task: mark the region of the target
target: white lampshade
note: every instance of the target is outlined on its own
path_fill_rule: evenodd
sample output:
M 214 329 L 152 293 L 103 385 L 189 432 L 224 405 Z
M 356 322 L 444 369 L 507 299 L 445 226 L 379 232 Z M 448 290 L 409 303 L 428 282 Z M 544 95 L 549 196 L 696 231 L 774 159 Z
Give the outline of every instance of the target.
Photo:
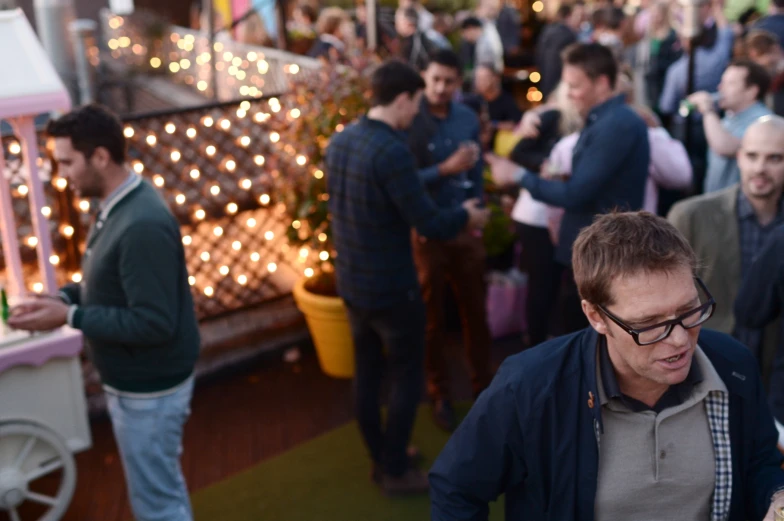
M 0 83 L 0 119 L 28 116 L 32 116 L 52 111 L 68 111 L 71 107 L 71 101 L 67 91 L 39 40 L 21 9 L 0 12 L 0 49 L 6 50 L 0 54 L 0 70 L 4 79 Z

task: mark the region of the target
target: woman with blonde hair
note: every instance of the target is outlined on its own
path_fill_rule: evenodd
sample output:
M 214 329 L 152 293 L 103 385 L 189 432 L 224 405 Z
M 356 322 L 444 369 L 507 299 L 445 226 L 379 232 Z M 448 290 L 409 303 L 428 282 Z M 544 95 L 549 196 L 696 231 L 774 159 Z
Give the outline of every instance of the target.
M 672 64 L 679 59 L 683 51 L 676 32 L 673 27 L 669 3 L 664 0 L 660 0 L 649 7 L 649 19 L 644 37 L 637 45 L 635 59 L 635 98 L 640 102 L 657 110 L 667 71 Z
M 521 189 L 512 211 L 512 219 L 516 222 L 518 237 L 522 246 L 520 258 L 520 270 L 528 273 L 528 290 L 526 299 L 527 344 L 533 346 L 545 341 L 550 333 L 550 319 L 557 303 L 563 268 L 554 261 L 555 246 L 548 227 L 553 210 L 550 206 L 534 199 L 527 190 Z M 550 167 L 558 167 L 568 162 L 571 170 L 571 147 L 567 148 L 560 144 L 563 137 L 573 135 L 581 130 L 584 124 L 583 120 L 568 98 L 566 85 L 561 83 L 549 97 L 547 103 L 525 114 L 516 132 L 522 139 L 514 146 L 509 158 L 532 172 L 538 172 L 543 176 L 548 176 Z

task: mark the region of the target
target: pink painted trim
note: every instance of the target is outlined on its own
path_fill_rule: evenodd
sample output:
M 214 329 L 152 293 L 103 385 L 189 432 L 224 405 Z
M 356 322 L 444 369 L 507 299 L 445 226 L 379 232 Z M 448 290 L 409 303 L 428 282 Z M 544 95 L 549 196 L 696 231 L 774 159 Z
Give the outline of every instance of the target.
M 1 148 L 0 151 L 0 234 L 3 245 L 3 251 L 6 269 L 9 295 L 18 296 L 24 294 L 24 282 L 15 219 L 13 211 L 9 180 L 4 175 L 6 162 Z
M 60 111 L 65 112 L 71 110 L 71 99 L 65 90 L 61 91 L 35 95 L 22 96 L 0 99 L 0 119 L 6 119 L 24 116 L 33 116 L 52 111 Z
M 25 341 L 6 347 L 0 347 L 0 376 L 5 371 L 20 366 L 30 366 L 39 367 L 54 358 L 64 358 L 77 356 L 82 351 L 82 333 L 69 328 L 64 328 L 51 333 L 32 337 L 29 341 Z
M 232 19 L 235 19 L 245 14 L 250 7 L 250 0 L 231 0 L 231 9 Z M 234 33 L 233 35 L 235 39 L 239 37 L 239 26 L 234 29 Z
M 27 174 L 29 191 L 28 198 L 31 211 L 32 223 L 38 238 L 37 251 L 39 270 L 44 283 L 45 293 L 54 294 L 58 291 L 53 266 L 49 261 L 52 252 L 51 235 L 48 219 L 40 212 L 46 204 L 43 185 L 40 177 L 37 165 L 39 154 L 37 138 L 34 125 L 34 120 L 32 116 L 13 118 L 10 122 L 12 127 L 23 142 L 23 154 L 25 167 Z

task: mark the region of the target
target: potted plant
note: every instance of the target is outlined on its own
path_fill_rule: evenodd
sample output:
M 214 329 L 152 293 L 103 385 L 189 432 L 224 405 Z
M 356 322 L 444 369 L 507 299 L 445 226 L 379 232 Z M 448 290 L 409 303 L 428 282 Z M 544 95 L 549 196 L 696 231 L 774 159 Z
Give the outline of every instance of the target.
M 368 96 L 371 74 L 378 61 L 371 56 L 354 57 L 350 66 L 325 63 L 318 71 L 303 71 L 291 77 L 289 91 L 281 97 L 281 105 L 287 108 L 274 114 L 270 121 L 271 128 L 281 136 L 277 144 L 277 168 L 281 174 L 278 181 L 290 224 L 287 230 L 289 244 L 299 248 L 305 276 L 294 285 L 293 294 L 298 307 L 305 315 L 322 370 L 332 377 L 351 378 L 354 372 L 353 345 L 345 305 L 336 292 L 334 264 L 335 253 L 332 241 L 324 158 L 331 136 L 365 113 L 369 109 Z M 294 118 L 291 111 L 295 108 L 299 111 Z

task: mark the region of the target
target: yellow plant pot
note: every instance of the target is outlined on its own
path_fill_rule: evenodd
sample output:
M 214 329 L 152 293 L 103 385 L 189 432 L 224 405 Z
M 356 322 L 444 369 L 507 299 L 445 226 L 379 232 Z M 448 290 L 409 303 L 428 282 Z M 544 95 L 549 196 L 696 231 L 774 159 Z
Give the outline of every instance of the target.
M 321 368 L 327 375 L 338 378 L 352 378 L 354 374 L 354 348 L 346 308 L 341 298 L 328 296 L 317 295 L 308 291 L 304 288 L 305 278 L 297 281 L 293 289 L 293 295 L 298 308 L 305 316 L 317 354 Z

